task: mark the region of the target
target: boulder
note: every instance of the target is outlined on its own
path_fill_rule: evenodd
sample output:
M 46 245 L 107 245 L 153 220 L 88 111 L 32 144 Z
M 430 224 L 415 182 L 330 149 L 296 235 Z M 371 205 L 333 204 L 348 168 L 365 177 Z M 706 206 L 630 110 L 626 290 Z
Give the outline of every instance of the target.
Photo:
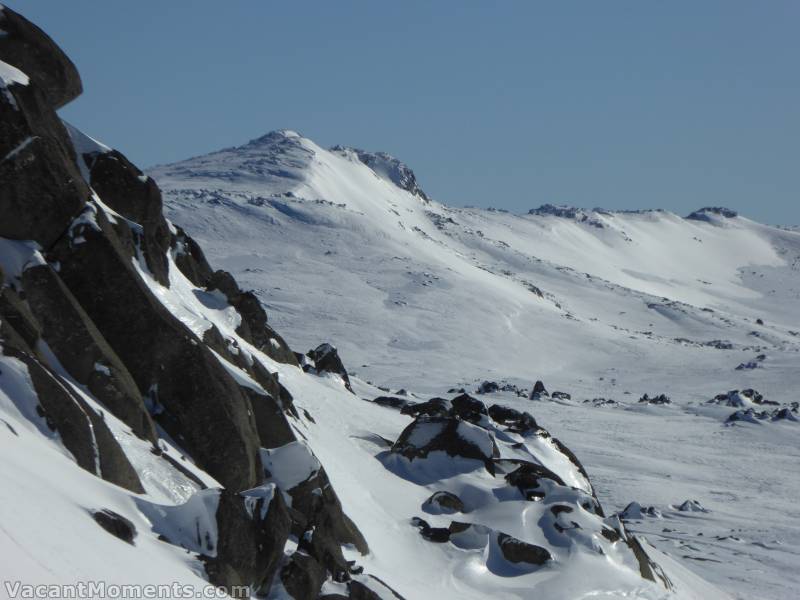
M 538 431 L 541 429 L 538 425 L 533 416 L 526 412 L 521 412 L 515 409 L 505 406 L 499 405 L 491 405 L 488 410 L 488 415 L 496 422 L 507 427 L 508 430 L 514 433 L 525 434 Z
M 27 85 L 25 75 L 21 74 L 9 82 L 0 77 L 0 157 L 4 157 L 0 164 L 0 237 L 18 240 L 34 240 L 44 248 L 50 247 L 64 232 L 90 196 L 90 192 L 77 167 L 73 149 L 65 128 L 33 78 Z M 8 59 L 8 39 L 12 36 L 2 35 L 0 39 L 0 61 Z M 13 14 L 7 9 L 3 9 L 6 16 Z
M 416 417 L 421 416 L 434 416 L 445 417 L 451 415 L 452 406 L 449 400 L 442 398 L 435 397 L 425 402 L 419 403 L 409 403 L 401 409 L 401 414 L 408 415 Z
M 452 514 L 460 512 L 465 512 L 465 506 L 462 500 L 455 494 L 445 491 L 437 491 L 426 500 L 422 506 L 423 510 L 431 514 Z
M 461 394 L 451 400 L 451 415 L 472 422 L 477 422 L 481 420 L 481 417 L 488 414 L 487 409 L 483 402 L 472 397 L 467 394 Z
M 437 417 L 419 416 L 405 429 L 392 447 L 391 452 L 399 454 L 410 460 L 427 458 L 431 452 L 441 451 L 452 457 L 459 457 L 481 461 L 490 473 L 494 473 L 493 459 L 499 456 L 499 451 L 492 435 L 487 430 L 453 417 Z
M 179 226 L 174 226 L 175 232 L 171 239 L 171 246 L 174 250 L 175 263 L 178 268 L 196 287 L 207 288 L 214 273 L 198 243 L 193 239 Z
M 348 374 L 341 360 L 335 347 L 328 343 L 324 343 L 319 345 L 316 349 L 308 351 L 307 356 L 315 363 L 315 368 L 318 373 L 325 372 L 333 373 L 340 376 L 344 382 L 346 388 L 352 393 L 352 390 Z
M 1 7 L 0 12 L 0 30 L 4 31 L 0 38 L 0 59 L 18 68 L 29 76 L 32 84 L 40 90 L 48 105 L 53 109 L 58 109 L 82 93 L 82 83 L 78 72 L 74 64 L 46 33 L 22 16 L 7 7 Z
M 90 170 L 90 184 L 102 199 L 105 204 L 124 217 L 140 225 L 142 229 L 140 244 L 148 269 L 156 280 L 164 286 L 169 287 L 169 279 L 167 253 L 170 247 L 170 232 L 166 221 L 162 213 L 162 203 L 161 192 L 153 179 L 146 176 L 122 154 L 115 150 L 82 156 Z
M 513 563 L 525 563 L 535 565 L 542 565 L 551 560 L 552 556 L 548 550 L 539 546 L 525 542 L 504 533 L 497 533 L 497 543 L 504 557 L 507 560 Z
M 378 405 L 390 408 L 401 409 L 409 405 L 409 401 L 407 399 L 391 396 L 380 396 L 373 399 L 372 402 Z
M 108 509 L 104 509 L 91 512 L 94 521 L 108 532 L 123 541 L 134 546 L 134 540 L 137 534 L 136 528 L 131 521 L 115 512 Z
M 293 553 L 285 565 L 281 568 L 280 578 L 284 588 L 294 600 L 316 600 L 327 577 L 326 570 L 316 559 L 300 551 Z
M 537 379 L 530 396 L 530 400 L 538 400 L 549 397 L 549 395 L 542 381 Z
M 211 583 L 224 588 L 231 593 L 241 586 L 247 586 L 255 596 L 267 593 L 284 556 L 284 549 L 290 530 L 290 517 L 282 495 L 274 485 L 266 485 L 238 493 L 221 490 L 216 515 L 218 536 L 215 557 L 204 557 L 205 566 Z

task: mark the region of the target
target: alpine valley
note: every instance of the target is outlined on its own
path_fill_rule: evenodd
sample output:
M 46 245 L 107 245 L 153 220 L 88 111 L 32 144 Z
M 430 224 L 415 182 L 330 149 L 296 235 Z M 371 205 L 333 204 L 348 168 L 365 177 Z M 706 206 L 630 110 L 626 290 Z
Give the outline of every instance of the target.
M 723 207 L 706 207 L 684 217 L 662 211 L 620 212 L 545 205 L 518 216 L 499 209 L 451 208 L 426 195 L 409 166 L 387 154 L 341 146 L 325 149 L 293 130 L 274 131 L 243 145 L 143 171 L 119 152 L 61 121 L 56 111 L 83 91 L 77 69 L 46 33 L 9 8 L 0 8 L 0 480 L 0 598 L 21 597 L 25 585 L 162 586 L 178 598 L 216 586 L 232 597 L 306 600 L 627 599 L 789 599 L 800 589 L 800 403 L 800 230 L 759 224 Z

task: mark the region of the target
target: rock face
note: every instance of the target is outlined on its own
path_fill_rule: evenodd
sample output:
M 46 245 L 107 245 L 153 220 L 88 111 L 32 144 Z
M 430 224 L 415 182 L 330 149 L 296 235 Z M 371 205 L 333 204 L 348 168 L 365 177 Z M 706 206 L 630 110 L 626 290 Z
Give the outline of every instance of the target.
M 42 31 L 9 9 L 0 9 L 0 157 L 0 252 L 14 251 L 13 272 L 0 272 L 0 362 L 13 365 L 13 373 L 0 372 L 0 388 L 12 383 L 29 395 L 15 398 L 44 437 L 61 448 L 80 468 L 138 496 L 132 500 L 147 514 L 164 541 L 193 551 L 204 565 L 209 581 L 231 591 L 247 585 L 254 594 L 267 596 L 278 578 L 298 598 L 316 598 L 325 579 L 346 582 L 353 598 L 372 598 L 376 592 L 364 581 L 351 580 L 350 567 L 341 550 L 344 543 L 367 554 L 367 542 L 345 512 L 322 466 L 301 481 L 275 481 L 262 463 L 262 454 L 298 443 L 291 421 L 299 418 L 290 393 L 267 367 L 269 360 L 297 365 L 296 355 L 268 323 L 265 310 L 252 292 L 242 290 L 229 272 L 213 270 L 196 241 L 164 219 L 160 189 L 121 153 L 96 143 L 60 121 L 55 110 L 81 93 L 81 81 L 71 62 Z M 151 459 L 198 489 L 182 506 L 154 507 L 142 483 L 150 473 L 140 463 L 149 443 Z M 142 535 L 128 518 L 113 511 L 92 509 L 88 511 L 98 526 L 131 545 Z M 349 378 L 334 348 L 324 344 L 311 353 L 316 371 L 337 373 L 350 390 Z M 167 446 L 174 443 L 223 487 L 210 490 L 192 470 L 173 457 Z M 299 539 L 297 551 L 288 558 L 284 552 L 290 533 Z M 136 447 L 135 462 L 125 452 Z M 194 519 L 192 532 L 181 527 Z

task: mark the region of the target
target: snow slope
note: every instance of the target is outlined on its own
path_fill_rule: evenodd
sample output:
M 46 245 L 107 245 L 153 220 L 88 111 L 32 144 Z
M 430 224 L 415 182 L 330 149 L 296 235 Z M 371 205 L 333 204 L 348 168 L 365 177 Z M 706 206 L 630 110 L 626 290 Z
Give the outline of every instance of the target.
M 793 566 L 800 562 L 800 517 L 794 500 L 800 492 L 796 422 L 723 423 L 733 408 L 708 407 L 706 401 L 727 390 L 754 388 L 781 405 L 797 400 L 800 367 L 800 234 L 709 210 L 688 219 L 665 212 L 620 213 L 545 209 L 529 215 L 446 206 L 430 200 L 368 153 L 340 148 L 328 151 L 294 132 L 281 130 L 246 144 L 150 171 L 165 192 L 165 211 L 203 245 L 212 263 L 231 272 L 266 304 L 272 323 L 298 351 L 328 340 L 337 346 L 346 366 L 359 377 L 355 391 L 367 398 L 386 393 L 362 382 L 368 381 L 387 389 L 407 388 L 423 399 L 455 387 L 472 388 L 487 378 L 529 389 L 535 379 L 572 394 L 571 400 L 534 403 L 506 391 L 489 399 L 533 412 L 539 422 L 564 441 L 583 461 L 606 508 L 623 509 L 630 501 L 659 506 L 665 519 L 629 524 L 629 528 L 651 533 L 650 540 L 683 564 L 740 598 L 787 598 L 800 582 Z M 356 403 L 353 413 L 328 405 L 320 394 L 296 394 L 299 405 L 336 423 L 355 440 L 375 432 L 393 441 L 406 421 L 390 410 Z M 359 504 L 355 514 L 370 514 L 360 495 L 347 448 L 336 429 L 319 429 L 315 451 L 342 495 Z M 414 537 L 414 552 L 426 553 L 415 568 L 441 572 L 432 555 L 441 550 Z M 673 404 L 658 406 L 637 403 L 643 393 L 670 395 Z M 689 514 L 669 508 L 695 498 L 710 512 Z M 390 572 L 377 551 L 374 573 Z M 616 400 L 616 404 L 583 403 L 596 397 Z M 399 490 L 383 499 L 391 504 L 404 495 Z M 358 523 L 369 540 L 370 518 Z

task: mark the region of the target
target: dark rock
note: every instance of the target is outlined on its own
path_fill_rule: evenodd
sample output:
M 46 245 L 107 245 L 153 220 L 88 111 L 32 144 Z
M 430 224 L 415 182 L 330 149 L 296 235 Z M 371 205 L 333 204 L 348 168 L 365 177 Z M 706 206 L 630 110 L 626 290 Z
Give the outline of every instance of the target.
M 527 543 L 504 533 L 498 533 L 497 538 L 498 545 L 504 557 L 509 561 L 513 563 L 520 563 L 522 562 L 535 565 L 542 565 L 553 559 L 548 550 L 539 546 Z
M 526 412 L 521 412 L 512 408 L 500 405 L 492 405 L 488 410 L 488 414 L 494 421 L 507 427 L 509 431 L 521 434 L 525 434 L 537 431 L 541 429 L 536 422 L 533 416 Z
M 317 372 L 329 372 L 339 375 L 343 380 L 346 388 L 352 393 L 349 377 L 335 347 L 326 343 L 322 343 L 315 349 L 308 352 L 307 356 L 314 362 Z
M 671 399 L 664 394 L 660 394 L 653 397 L 649 397 L 646 393 L 637 401 L 640 403 L 655 405 L 660 405 L 671 404 Z
M 54 111 L 52 102 L 36 84 L 36 80 L 59 75 L 36 71 L 28 85 L 11 83 L 0 96 L 0 156 L 5 157 L 0 163 L 0 237 L 21 240 L 34 240 L 44 248 L 50 247 L 64 232 L 90 196 L 90 192 L 77 167 L 73 148 L 63 124 Z M 35 42 L 28 42 L 12 34 L 0 36 L 0 59 L 9 62 L 16 58 L 18 63 L 25 63 L 27 59 L 22 58 L 28 50 L 39 52 Z M 2 26 L 36 27 L 6 8 L 2 14 L 6 16 Z M 36 57 L 32 55 L 26 67 L 36 69 Z M 46 54 L 41 52 L 41 59 L 45 60 Z
M 218 543 L 215 556 L 204 558 L 207 573 L 212 584 L 223 587 L 230 593 L 240 586 L 249 586 L 253 595 L 266 594 L 269 590 L 274 576 L 282 560 L 284 547 L 290 531 L 290 518 L 282 495 L 276 487 L 263 486 L 252 490 L 236 493 L 221 489 L 217 514 Z
M 242 291 L 231 274 L 225 271 L 219 270 L 213 273 L 207 287 L 210 291 L 219 290 L 242 317 L 241 323 L 237 329 L 238 334 L 277 361 L 292 364 L 297 364 L 296 357 L 283 339 L 269 326 L 266 312 L 254 293 L 250 291 Z
M 294 600 L 316 600 L 327 576 L 325 568 L 312 557 L 297 550 L 290 558 L 279 574 L 284 587 Z
M 493 393 L 498 391 L 500 387 L 498 383 L 491 381 L 485 381 L 480 384 L 477 390 L 477 394 L 484 394 Z
M 426 500 L 423 505 L 423 510 L 433 514 L 451 514 L 465 511 L 465 506 L 461 499 L 455 494 L 445 491 L 437 491 Z
M 542 398 L 549 397 L 549 395 L 542 381 L 537 380 L 530 395 L 530 399 L 534 400 L 538 400 Z
M 92 512 L 92 516 L 97 523 L 105 530 L 121 540 L 129 544 L 134 545 L 134 540 L 137 534 L 136 528 L 131 521 L 115 512 L 108 509 L 101 510 Z
M 242 391 L 250 400 L 261 447 L 270 449 L 280 447 L 297 439 L 289 424 L 286 415 L 274 396 L 262 394 L 248 387 L 241 387 Z
M 715 215 L 727 218 L 734 218 L 738 216 L 737 212 L 724 207 L 705 207 L 693 212 L 689 216 L 685 217 L 690 220 L 707 221 L 711 221 L 710 215 Z
M 28 305 L 41 327 L 41 336 L 73 378 L 87 386 L 90 392 L 117 417 L 130 426 L 137 435 L 154 443 L 157 438 L 154 425 L 133 379 L 123 364 L 55 272 L 47 265 L 29 267 L 23 273 L 22 279 Z
M 3 7 L 0 11 L 0 28 L 4 33 L 0 38 L 0 59 L 18 68 L 29 76 L 32 84 L 40 90 L 51 108 L 58 109 L 82 93 L 82 85 L 80 77 L 74 64 L 46 33 L 22 16 L 7 7 Z
M 633 553 L 638 562 L 640 570 L 640 574 L 642 578 L 655 582 L 657 577 L 666 590 L 671 590 L 675 588 L 661 567 L 650 558 L 638 537 L 634 536 L 628 536 L 626 542 Z
M 414 517 L 412 520 L 412 525 L 418 528 L 420 533 L 424 539 L 436 543 L 444 543 L 450 540 L 450 530 L 447 528 L 435 528 L 430 526 L 428 522 L 418 517 Z
M 27 303 L 20 298 L 18 293 L 10 286 L 0 287 L 0 320 L 4 321 L 20 335 L 28 348 L 34 348 L 38 339 L 41 337 L 41 326 L 36 319 L 30 309 Z
M 164 286 L 169 286 L 167 253 L 170 247 L 170 232 L 162 213 L 162 199 L 160 190 L 153 179 L 146 176 L 122 154 L 114 149 L 110 151 L 82 157 L 90 168 L 91 186 L 108 206 L 118 213 L 142 227 L 141 248 L 148 268 L 156 280 Z
M 405 399 L 391 396 L 380 396 L 373 399 L 372 402 L 381 406 L 398 409 L 401 409 L 409 404 L 409 401 Z
M 369 576 L 355 578 L 348 584 L 349 600 L 405 600 L 398 593 L 379 579 L 371 575 Z
M 512 461 L 520 465 L 515 470 L 505 476 L 505 478 L 509 485 L 516 487 L 527 500 L 539 500 L 545 497 L 544 488 L 540 485 L 541 479 L 547 479 L 552 481 L 559 485 L 564 486 L 564 482 L 558 475 L 541 465 L 525 461 Z
M 113 228 L 102 208 L 95 207 L 97 229 L 88 226 L 80 232 L 82 243 L 75 244 L 65 236 L 53 250 L 52 258 L 60 263 L 59 275 L 129 371 L 141 394 L 148 396 L 157 420 L 171 436 L 187 450 L 199 464 L 226 487 L 234 490 L 249 489 L 257 485 L 259 476 L 257 453 L 259 442 L 249 400 L 215 355 L 181 322 L 164 307 L 134 269 L 132 241 L 128 224 L 120 219 Z
M 437 417 L 419 416 L 403 432 L 390 450 L 412 460 L 427 457 L 430 452 L 443 451 L 449 455 L 482 461 L 489 472 L 494 473 L 493 458 L 499 457 L 499 451 L 491 434 L 487 431 L 465 421 L 450 417 Z
M 472 422 L 480 421 L 481 417 L 488 414 L 486 407 L 482 402 L 466 394 L 461 394 L 451 400 L 451 414 L 457 417 Z
M 555 399 L 566 400 L 570 400 L 571 398 L 571 394 L 564 392 L 559 391 L 555 391 L 551 394 L 551 398 Z
M 101 416 L 96 413 L 81 397 L 71 392 L 69 386 L 28 352 L 26 348 L 11 345 L 7 336 L 0 347 L 3 353 L 22 361 L 26 366 L 39 402 L 38 412 L 46 421 L 49 427 L 58 432 L 62 442 L 74 457 L 78 465 L 90 473 L 136 493 L 144 493 L 139 477 Z M 11 327 L 4 325 L 4 331 L 8 331 Z
M 171 245 L 175 250 L 175 263 L 179 270 L 197 287 L 205 288 L 209 286 L 214 272 L 210 266 L 201 248 L 181 227 L 175 226 L 176 232 L 171 240 Z
M 443 417 L 450 416 L 452 407 L 450 401 L 446 399 L 436 397 L 421 403 L 409 403 L 401 409 L 401 414 L 408 415 L 416 417 L 421 416 L 436 416 Z

